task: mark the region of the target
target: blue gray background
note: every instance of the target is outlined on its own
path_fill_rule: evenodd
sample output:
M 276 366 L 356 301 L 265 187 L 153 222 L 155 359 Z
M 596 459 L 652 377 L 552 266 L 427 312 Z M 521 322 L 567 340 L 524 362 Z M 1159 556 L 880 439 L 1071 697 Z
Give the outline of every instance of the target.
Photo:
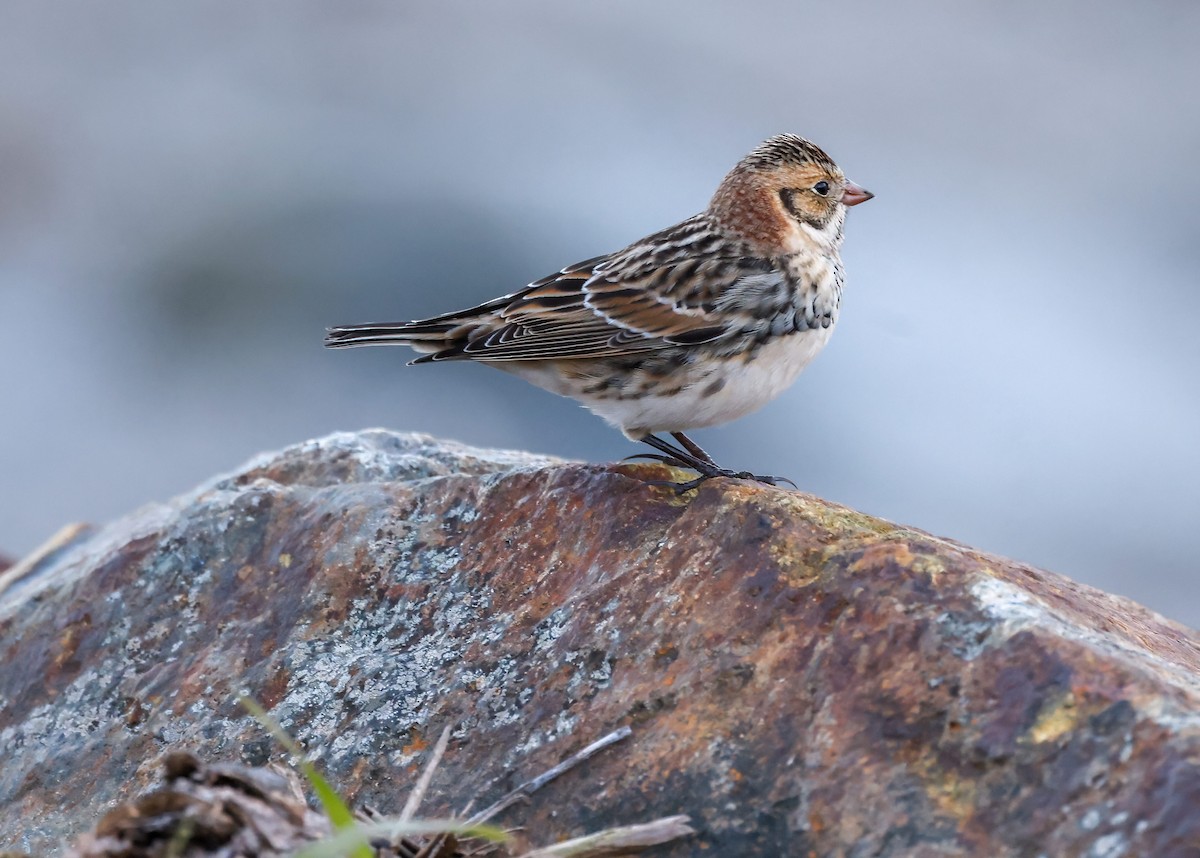
M 404 350 L 322 351 L 325 324 L 421 316 L 490 298 L 575 260 L 607 251 L 701 209 L 725 171 L 762 138 L 786 130 L 812 137 L 878 198 L 850 213 L 845 255 L 850 281 L 833 343 L 789 393 L 753 417 L 696 436 L 723 463 L 792 476 L 806 491 L 1036 564 L 1138 599 L 1191 625 L 1200 625 L 1196 559 L 1200 554 L 1200 336 L 1200 169 L 1200 6 L 1190 2 L 835 3 L 275 2 L 49 4 L 25 0 L 5 4 L 0 32 L 0 552 L 22 554 L 69 520 L 101 521 L 183 490 L 257 452 L 335 430 L 380 425 L 603 462 L 636 449 L 578 406 L 476 365 L 404 368 Z

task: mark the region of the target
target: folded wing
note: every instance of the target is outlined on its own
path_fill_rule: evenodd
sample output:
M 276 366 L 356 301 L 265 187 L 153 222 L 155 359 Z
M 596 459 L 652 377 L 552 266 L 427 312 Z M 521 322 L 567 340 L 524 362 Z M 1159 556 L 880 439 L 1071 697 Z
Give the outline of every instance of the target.
M 761 323 L 762 314 L 777 303 L 781 312 L 787 300 L 785 279 L 776 262 L 751 255 L 745 247 L 728 242 L 703 215 L 695 217 L 610 256 L 596 257 L 566 268 L 519 291 L 466 310 L 411 322 L 347 326 L 330 329 L 325 345 L 335 347 L 402 343 L 425 353 L 413 363 L 448 360 L 509 361 L 604 357 L 721 340 Z

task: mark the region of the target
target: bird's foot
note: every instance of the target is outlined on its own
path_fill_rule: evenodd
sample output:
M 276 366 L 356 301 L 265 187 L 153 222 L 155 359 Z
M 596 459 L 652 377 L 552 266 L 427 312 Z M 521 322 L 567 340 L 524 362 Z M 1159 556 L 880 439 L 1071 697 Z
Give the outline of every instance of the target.
M 662 452 L 657 454 L 638 454 L 627 458 L 645 458 L 659 461 L 671 466 L 685 468 L 696 471 L 700 476 L 696 479 L 680 483 L 665 481 L 653 481 L 657 485 L 672 486 L 680 495 L 696 488 L 707 480 L 720 477 L 751 480 L 772 486 L 784 482 L 796 488 L 796 484 L 788 478 L 768 475 L 759 475 L 746 471 L 735 471 L 719 467 L 706 452 L 681 432 L 673 432 L 672 435 L 681 446 L 677 447 L 653 435 L 644 436 L 641 440 Z
M 675 488 L 677 493 L 682 494 L 692 490 L 698 487 L 707 480 L 720 477 L 725 478 L 750 480 L 772 486 L 776 486 L 782 482 L 789 484 L 794 488 L 798 488 L 794 482 L 788 478 L 770 475 L 759 475 L 746 471 L 736 472 L 728 469 L 718 468 L 712 468 L 711 471 L 700 471 L 700 476 L 694 480 L 678 483 L 667 483 Z M 700 470 L 693 467 L 694 470 Z

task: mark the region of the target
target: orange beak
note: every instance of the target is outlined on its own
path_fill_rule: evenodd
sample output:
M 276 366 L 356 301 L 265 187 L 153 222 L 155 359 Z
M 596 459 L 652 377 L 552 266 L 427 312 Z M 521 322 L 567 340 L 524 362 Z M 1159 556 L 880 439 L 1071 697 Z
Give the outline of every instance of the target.
M 842 198 L 843 205 L 849 206 L 853 206 L 869 200 L 875 195 L 848 179 L 845 184 L 845 189 Z

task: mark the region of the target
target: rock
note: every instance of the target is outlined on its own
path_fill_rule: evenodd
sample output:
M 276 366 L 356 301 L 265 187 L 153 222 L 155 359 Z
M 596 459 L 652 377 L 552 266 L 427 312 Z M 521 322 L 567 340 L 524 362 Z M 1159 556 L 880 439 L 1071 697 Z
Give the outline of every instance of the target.
M 253 767 L 284 756 L 237 702 L 243 689 L 267 707 L 352 802 L 395 814 L 445 724 L 453 736 L 421 810 L 431 816 L 482 806 L 620 725 L 634 732 L 495 820 L 543 842 L 684 813 L 699 832 L 655 855 L 1172 856 L 1200 855 L 1200 637 L 1137 605 L 1042 571 L 796 493 L 737 481 L 713 481 L 682 497 L 647 481 L 670 477 L 660 465 L 568 465 L 525 454 L 474 450 L 421 437 L 375 431 L 328 437 L 258 459 L 170 504 L 148 507 L 34 563 L 0 598 L 0 847 L 48 853 L 93 827 L 110 806 L 150 788 L 166 751 Z

